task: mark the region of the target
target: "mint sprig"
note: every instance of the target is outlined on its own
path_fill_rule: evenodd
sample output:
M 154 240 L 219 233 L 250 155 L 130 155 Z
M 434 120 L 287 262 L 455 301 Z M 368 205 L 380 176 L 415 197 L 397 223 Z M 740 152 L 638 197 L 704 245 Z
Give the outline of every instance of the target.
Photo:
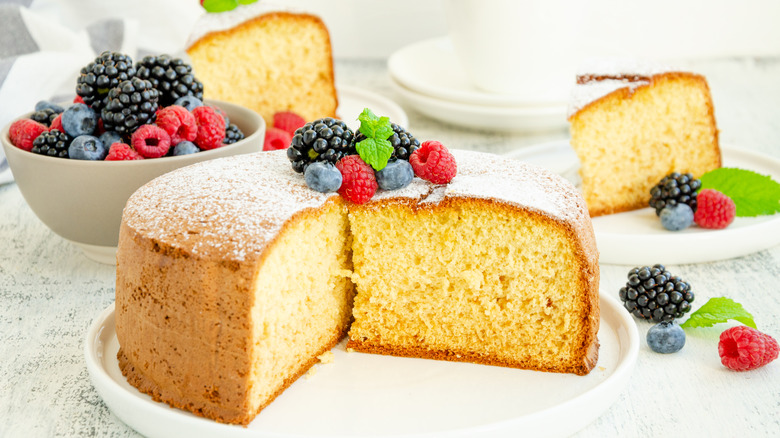
M 736 208 L 736 217 L 753 217 L 763 215 L 770 215 L 780 212 L 780 183 L 775 181 L 769 176 L 763 175 L 753 171 L 737 168 L 719 168 L 703 174 L 700 179 L 702 189 L 714 189 L 726 195 L 734 201 Z
M 741 304 L 725 297 L 715 297 L 709 299 L 706 303 L 690 315 L 689 319 L 679 325 L 683 328 L 710 327 L 718 323 L 724 323 L 730 320 L 735 320 L 755 329 L 756 325 L 751 314 L 745 310 Z
M 254 3 L 258 0 L 203 0 L 202 5 L 207 12 L 212 13 L 217 13 L 229 11 L 235 9 L 240 4 L 245 5 Z
M 360 124 L 359 130 L 366 138 L 356 144 L 356 149 L 361 158 L 374 169 L 378 171 L 384 168 L 392 154 L 394 148 L 388 139 L 394 134 L 388 117 L 375 115 L 370 109 L 365 108 L 358 117 Z

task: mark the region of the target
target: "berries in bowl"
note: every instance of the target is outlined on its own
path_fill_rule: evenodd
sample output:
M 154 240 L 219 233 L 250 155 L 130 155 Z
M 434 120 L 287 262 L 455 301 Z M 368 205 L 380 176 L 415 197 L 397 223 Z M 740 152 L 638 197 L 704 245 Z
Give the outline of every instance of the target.
M 88 78 L 77 86 L 77 103 L 63 105 L 41 102 L 34 111 L 14 120 L 0 131 L 0 140 L 15 180 L 25 200 L 39 219 L 57 234 L 80 247 L 89 258 L 106 263 L 115 263 L 114 253 L 118 240 L 122 211 L 127 200 L 136 189 L 158 176 L 184 166 L 215 158 L 262 151 L 265 124 L 261 116 L 249 109 L 225 102 L 200 99 L 193 95 L 187 95 L 187 106 L 197 99 L 198 105 L 189 110 L 182 105 L 157 107 L 152 113 L 146 106 L 138 111 L 151 115 L 141 122 L 134 110 L 122 111 L 108 99 L 112 91 L 135 78 L 126 79 L 127 74 L 136 72 L 124 65 L 122 78 L 116 77 L 117 85 L 102 95 L 86 87 L 98 79 Z M 128 63 L 129 57 L 103 54 L 95 61 Z M 96 114 L 105 112 L 112 117 L 111 130 L 106 130 L 105 118 Z M 128 86 L 116 93 L 132 95 Z M 82 71 L 103 71 L 93 66 Z M 101 83 L 107 80 L 110 84 L 112 78 L 100 78 Z M 152 100 L 151 94 L 140 99 Z

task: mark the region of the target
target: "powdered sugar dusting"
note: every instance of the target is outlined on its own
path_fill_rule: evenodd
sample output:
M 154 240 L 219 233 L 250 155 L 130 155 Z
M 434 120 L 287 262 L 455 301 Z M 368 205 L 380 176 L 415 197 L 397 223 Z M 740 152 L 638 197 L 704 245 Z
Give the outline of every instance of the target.
M 302 12 L 285 4 L 263 1 L 259 1 L 248 5 L 239 5 L 235 10 L 219 13 L 204 13 L 196 22 L 185 46 L 185 50 L 190 48 L 193 44 L 209 33 L 222 31 L 231 29 L 243 23 L 261 15 L 271 12 L 283 11 L 286 12 Z

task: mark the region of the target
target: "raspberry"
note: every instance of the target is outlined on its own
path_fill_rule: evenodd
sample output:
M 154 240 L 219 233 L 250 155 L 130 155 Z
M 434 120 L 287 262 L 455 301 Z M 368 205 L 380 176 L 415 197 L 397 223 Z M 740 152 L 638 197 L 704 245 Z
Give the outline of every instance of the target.
M 79 103 L 83 104 L 85 103 L 82 97 L 78 95 L 73 99 L 73 103 Z
M 131 144 L 136 151 L 145 158 L 154 158 L 161 157 L 167 154 L 171 144 L 170 137 L 166 131 L 158 126 L 154 125 L 141 125 L 133 134 L 131 138 Z
M 51 123 L 49 128 L 50 130 L 55 129 L 61 132 L 65 132 L 64 131 L 62 124 L 62 113 L 60 113 L 53 119 Z
M 359 155 L 348 155 L 337 162 L 336 167 L 342 174 L 342 183 L 338 191 L 340 195 L 353 202 L 358 204 L 362 204 L 366 202 L 373 196 L 376 191 L 378 186 L 375 178 L 373 169 L 361 159 Z
M 413 152 L 409 159 L 415 173 L 419 177 L 435 184 L 444 184 L 448 183 L 453 179 L 457 172 L 457 164 L 454 158 L 447 148 L 437 141 L 426 141 L 418 148 Z
M 264 151 L 269 151 L 273 150 L 286 149 L 290 144 L 292 140 L 292 135 L 288 132 L 279 128 L 271 127 L 266 130 L 263 148 Z
M 195 118 L 198 129 L 197 135 L 193 141 L 201 150 L 210 150 L 222 146 L 225 135 L 225 131 L 226 127 L 225 120 L 213 107 L 205 106 L 201 106 L 193 109 L 192 113 Z
M 298 128 L 300 128 L 306 124 L 306 121 L 298 114 L 290 111 L 276 112 L 273 117 L 273 127 L 286 131 L 292 136 Z
M 180 143 L 182 141 L 193 141 L 196 137 L 198 133 L 198 127 L 194 115 L 188 111 L 183 107 L 175 105 L 171 105 L 158 111 L 156 119 L 156 125 L 164 129 L 169 135 L 173 145 Z
M 722 364 L 728 368 L 737 371 L 753 370 L 769 363 L 778 357 L 778 343 L 774 338 L 755 329 L 745 326 L 737 326 L 728 329 L 721 333 L 718 346 L 718 351 Z
M 11 143 L 15 146 L 26 151 L 30 151 L 33 147 L 34 140 L 42 133 L 50 129 L 44 125 L 31 119 L 21 119 L 12 123 L 9 129 L 9 135 Z
M 697 202 L 698 206 L 694 216 L 694 222 L 702 228 L 717 229 L 722 229 L 727 227 L 735 218 L 736 208 L 734 202 L 726 195 L 714 189 L 704 189 L 699 192 Z
M 118 142 L 111 145 L 109 152 L 105 159 L 107 161 L 137 160 L 145 159 L 145 158 L 127 144 Z

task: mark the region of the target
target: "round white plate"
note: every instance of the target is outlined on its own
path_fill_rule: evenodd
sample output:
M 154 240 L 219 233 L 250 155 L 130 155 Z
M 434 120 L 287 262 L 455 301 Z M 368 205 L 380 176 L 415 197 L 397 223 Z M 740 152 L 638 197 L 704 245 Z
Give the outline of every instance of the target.
M 481 365 L 346 352 L 343 342 L 333 349 L 335 357 L 332 363 L 315 365 L 316 373 L 300 378 L 259 414 L 248 427 L 225 425 L 155 402 L 129 385 L 119 370 L 116 355 L 119 347 L 115 331 L 114 305 L 107 308 L 91 325 L 86 335 L 85 352 L 87 367 L 95 388 L 113 413 L 129 426 L 149 437 L 343 437 L 356 436 L 411 437 L 540 436 L 553 437 L 570 435 L 593 421 L 615 401 L 629 380 L 638 355 L 639 337 L 635 323 L 616 298 L 601 294 L 600 360 L 588 376 L 539 372 Z
M 727 229 L 711 230 L 694 227 L 675 232 L 664 229 L 654 211 L 650 207 L 638 210 L 593 218 L 593 224 L 601 263 L 628 265 L 639 265 L 700 263 L 734 258 L 780 245 L 780 214 L 753 218 L 737 218 Z M 558 141 L 512 151 L 507 156 L 542 166 L 571 180 L 578 163 L 576 155 L 567 141 Z M 721 147 L 723 167 L 739 167 L 770 176 L 780 182 L 780 160 L 754 152 L 726 147 Z
M 394 90 L 414 109 L 430 117 L 446 123 L 469 128 L 514 133 L 540 132 L 561 129 L 565 129 L 568 125 L 566 114 L 567 106 L 511 107 L 498 107 L 471 105 L 434 98 L 414 91 L 391 79 L 391 84 Z
M 392 79 L 414 92 L 438 99 L 446 100 L 462 104 L 501 107 L 531 107 L 542 106 L 565 107 L 568 102 L 531 102 L 510 94 L 491 93 L 480 90 L 473 85 L 462 67 L 449 38 L 441 37 L 415 43 L 405 47 L 392 54 L 388 60 L 388 70 Z M 575 79 L 572 78 L 572 87 Z
M 337 90 L 339 101 L 339 105 L 336 113 L 338 117 L 354 130 L 358 129 L 360 125 L 358 117 L 365 108 L 369 108 L 372 112 L 378 116 L 387 116 L 392 122 L 404 127 L 408 127 L 408 118 L 404 110 L 397 104 L 391 100 L 378 94 L 362 89 L 350 86 L 342 85 L 338 85 Z

